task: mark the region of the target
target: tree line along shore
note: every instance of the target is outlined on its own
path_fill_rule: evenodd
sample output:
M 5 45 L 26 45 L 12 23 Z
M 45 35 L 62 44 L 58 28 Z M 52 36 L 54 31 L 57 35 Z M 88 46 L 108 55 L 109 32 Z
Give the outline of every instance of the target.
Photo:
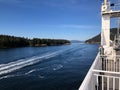
M 30 47 L 28 46 L 33 47 L 37 47 L 46 46 L 50 46 L 65 45 L 70 44 L 70 41 L 69 40 L 59 39 L 44 39 L 36 38 L 30 39 L 22 37 L 19 37 L 7 35 L 0 35 L 0 48 L 9 48 L 24 47 Z

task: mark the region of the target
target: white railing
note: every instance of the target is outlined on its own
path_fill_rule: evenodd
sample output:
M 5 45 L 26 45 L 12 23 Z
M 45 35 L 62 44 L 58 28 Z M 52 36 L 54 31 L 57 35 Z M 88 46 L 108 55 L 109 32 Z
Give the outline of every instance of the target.
M 101 56 L 99 60 L 98 59 L 98 63 L 94 69 L 100 70 L 107 71 L 120 72 L 120 55 L 116 55 L 112 56 L 113 55 L 109 55 L 107 56 Z M 99 67 L 97 66 L 101 66 L 101 68 Z
M 111 10 L 115 11 L 120 10 L 120 2 L 116 4 L 114 4 L 114 5 L 110 7 L 110 11 Z
M 80 90 L 120 90 L 120 55 L 116 55 L 111 57 L 112 56 L 100 56 L 99 53 L 98 54 L 90 69 L 87 74 L 84 80 L 79 89 Z
M 93 82 L 97 83 L 95 85 L 95 89 L 93 90 L 120 90 L 120 73 L 116 72 L 107 72 L 107 71 L 103 73 L 104 72 L 99 71 L 99 73 L 95 71 L 95 73 L 98 73 L 93 75 L 95 76 L 92 77 L 96 78 L 96 81 Z

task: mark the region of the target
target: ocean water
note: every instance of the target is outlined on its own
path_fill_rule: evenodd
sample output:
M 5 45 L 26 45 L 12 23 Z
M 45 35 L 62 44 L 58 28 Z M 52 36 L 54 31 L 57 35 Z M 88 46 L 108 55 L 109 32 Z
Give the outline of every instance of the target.
M 74 43 L 70 45 L 57 46 L 43 47 L 28 47 L 20 48 L 4 49 L 0 49 L 0 90 L 78 90 L 78 89 L 82 82 L 89 69 L 95 58 L 98 52 L 98 46 L 100 45 L 92 44 L 86 44 Z

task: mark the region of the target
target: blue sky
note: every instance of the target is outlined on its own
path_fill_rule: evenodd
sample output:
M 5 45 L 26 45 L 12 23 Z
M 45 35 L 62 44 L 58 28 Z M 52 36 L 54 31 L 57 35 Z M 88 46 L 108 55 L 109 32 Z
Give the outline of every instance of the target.
M 100 7 L 102 2 L 99 0 L 0 0 L 0 34 L 4 34 L 18 36 L 26 37 L 31 38 L 37 37 L 38 38 L 46 38 L 59 39 L 78 40 L 85 40 L 94 36 L 100 33 L 101 29 L 101 20 Z

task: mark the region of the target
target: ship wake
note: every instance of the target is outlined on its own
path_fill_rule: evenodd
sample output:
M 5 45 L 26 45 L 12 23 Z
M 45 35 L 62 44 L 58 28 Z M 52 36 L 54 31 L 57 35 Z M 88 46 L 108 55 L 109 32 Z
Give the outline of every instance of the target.
M 36 64 L 42 61 L 56 56 L 59 55 L 59 54 L 64 52 L 66 50 L 58 50 L 60 51 L 51 52 L 53 53 L 48 53 L 44 55 L 40 56 L 35 56 L 30 58 L 22 59 L 12 62 L 5 64 L 1 64 L 0 67 L 0 75 L 7 74 L 14 71 L 22 68 L 27 66 Z

